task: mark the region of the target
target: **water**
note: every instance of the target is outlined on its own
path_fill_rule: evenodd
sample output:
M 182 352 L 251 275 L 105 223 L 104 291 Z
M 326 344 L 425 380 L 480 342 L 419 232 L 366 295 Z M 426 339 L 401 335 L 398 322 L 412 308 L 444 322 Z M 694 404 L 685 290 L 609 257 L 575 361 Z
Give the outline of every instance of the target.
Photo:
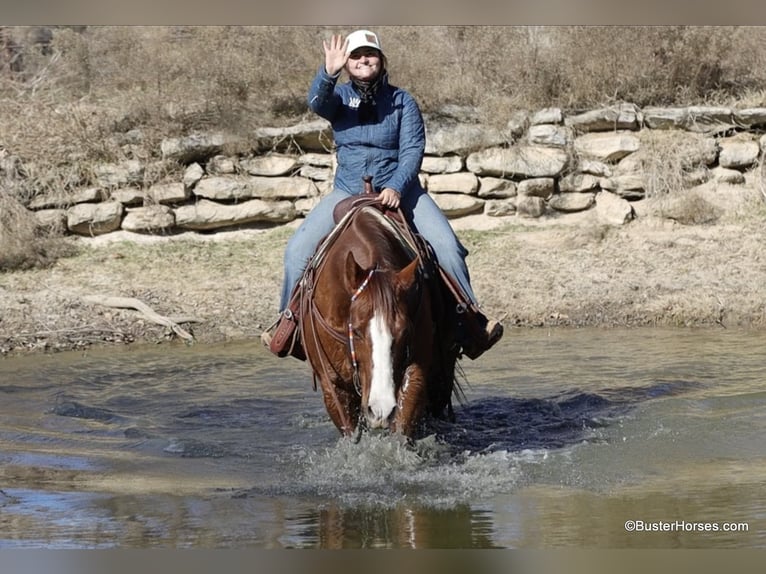
M 763 358 L 766 334 L 728 330 L 561 330 L 510 330 L 498 347 L 476 362 L 464 361 L 466 403 L 457 407 L 457 422 L 436 424 L 412 446 L 385 434 L 365 435 L 359 443 L 338 438 L 304 363 L 274 358 L 257 344 L 142 347 L 4 359 L 0 361 L 0 548 L 348 548 L 755 547 L 766 547 L 766 368 Z M 626 521 L 637 521 L 639 531 L 627 531 Z

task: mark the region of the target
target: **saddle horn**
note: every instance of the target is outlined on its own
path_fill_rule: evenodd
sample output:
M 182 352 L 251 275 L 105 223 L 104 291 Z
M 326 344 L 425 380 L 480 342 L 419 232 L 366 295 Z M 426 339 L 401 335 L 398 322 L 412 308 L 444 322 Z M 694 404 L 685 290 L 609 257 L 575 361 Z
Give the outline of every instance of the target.
M 363 175 L 364 187 L 364 194 L 372 194 L 374 193 L 374 189 L 372 183 L 372 176 L 370 175 L 365 175 L 364 177 Z

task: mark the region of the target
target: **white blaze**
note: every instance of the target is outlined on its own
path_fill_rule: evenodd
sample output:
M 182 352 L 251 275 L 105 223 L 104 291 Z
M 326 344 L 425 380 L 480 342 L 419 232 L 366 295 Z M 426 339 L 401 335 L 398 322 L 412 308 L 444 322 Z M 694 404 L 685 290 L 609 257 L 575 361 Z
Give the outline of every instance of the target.
M 392 347 L 393 337 L 385 321 L 376 312 L 369 324 L 372 352 L 372 368 L 371 387 L 368 401 L 368 405 L 374 419 L 369 423 L 380 426 L 384 424 L 396 405 L 394 383 L 393 378 Z

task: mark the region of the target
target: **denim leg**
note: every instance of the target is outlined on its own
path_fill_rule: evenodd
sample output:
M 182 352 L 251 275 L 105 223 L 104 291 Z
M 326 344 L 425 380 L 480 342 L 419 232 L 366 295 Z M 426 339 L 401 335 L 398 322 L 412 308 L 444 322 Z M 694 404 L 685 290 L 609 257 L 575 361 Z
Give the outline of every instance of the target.
M 288 242 L 284 254 L 284 274 L 280 304 L 280 312 L 284 311 L 294 288 L 300 279 L 308 262 L 313 255 L 320 241 L 334 228 L 333 211 L 337 203 L 350 196 L 346 192 L 336 189 L 326 196 L 313 208 Z
M 465 261 L 468 251 L 459 240 L 445 215 L 431 197 L 421 188 L 416 187 L 408 191 L 402 201 L 402 207 L 405 213 L 411 214 L 413 224 L 417 230 L 431 245 L 442 268 L 457 281 L 463 292 L 470 301 L 477 305 L 476 298 L 471 286 L 469 272 Z

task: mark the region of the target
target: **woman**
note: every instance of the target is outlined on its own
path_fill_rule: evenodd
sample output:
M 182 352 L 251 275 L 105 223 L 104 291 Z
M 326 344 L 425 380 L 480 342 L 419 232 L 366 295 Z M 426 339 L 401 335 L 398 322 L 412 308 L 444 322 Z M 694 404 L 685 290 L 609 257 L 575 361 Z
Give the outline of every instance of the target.
M 357 30 L 344 39 L 334 34 L 329 41 L 323 41 L 325 61 L 314 78 L 308 97 L 309 108 L 331 123 L 338 157 L 333 191 L 323 198 L 309 214 L 288 243 L 284 258 L 284 279 L 280 304 L 280 314 L 284 313 L 293 292 L 318 244 L 334 228 L 333 209 L 341 200 L 364 192 L 363 176 L 369 175 L 383 205 L 393 209 L 400 208 L 413 226 L 431 245 L 442 268 L 455 280 L 467 299 L 477 308 L 465 261 L 468 252 L 455 235 L 445 215 L 421 186 L 418 177 L 425 147 L 425 129 L 419 107 L 409 93 L 388 83 L 386 60 L 376 34 L 367 30 Z M 471 318 L 475 324 L 463 336 L 463 353 L 473 359 L 479 356 L 502 337 L 502 326 L 476 311 Z M 341 84 L 337 83 L 344 68 L 351 81 Z M 267 346 L 270 339 L 268 330 L 262 338 Z

